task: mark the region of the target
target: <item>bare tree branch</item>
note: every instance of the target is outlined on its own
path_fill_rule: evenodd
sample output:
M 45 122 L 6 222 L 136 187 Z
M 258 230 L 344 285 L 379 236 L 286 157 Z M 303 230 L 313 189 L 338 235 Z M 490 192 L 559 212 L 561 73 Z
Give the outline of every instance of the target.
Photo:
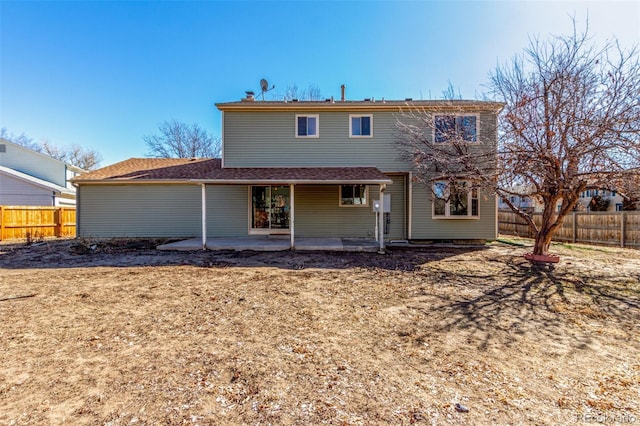
M 319 87 L 313 84 L 309 84 L 307 88 L 303 89 L 299 88 L 297 84 L 294 83 L 286 86 L 284 93 L 278 93 L 274 95 L 275 99 L 282 100 L 290 101 L 296 99 L 302 101 L 315 101 L 322 100 L 323 96 Z
M 212 136 L 195 123 L 190 125 L 174 120 L 162 122 L 159 126 L 159 134 L 145 136 L 144 140 L 149 150 L 148 156 L 160 158 L 216 158 L 220 157 L 221 151 L 221 143 L 220 138 Z
M 587 27 L 583 33 L 577 32 L 574 21 L 574 32 L 568 36 L 557 36 L 544 41 L 533 38 L 523 54 L 515 57 L 510 64 L 497 67 L 490 75 L 490 98 L 507 104 L 499 117 L 497 157 L 497 167 L 492 170 L 490 157 L 474 151 L 472 144 L 458 143 L 455 134 L 447 145 L 435 143 L 430 135 L 434 128 L 432 111 L 413 111 L 400 117 L 397 124 L 404 151 L 412 161 L 419 178 L 427 184 L 435 179 L 473 179 L 487 190 L 491 189 L 512 209 L 529 223 L 536 235 L 534 254 L 547 254 L 553 234 L 562 224 L 563 220 L 576 207 L 581 192 L 588 188 L 624 189 L 626 193 L 636 193 L 640 180 L 640 66 L 637 47 L 624 51 L 615 39 L 600 47 L 591 43 Z M 535 226 L 530 212 L 517 208 L 508 198 L 512 195 L 537 198 L 544 206 L 541 226 Z M 450 89 L 444 93 L 456 93 Z
M 65 147 L 54 144 L 45 139 L 39 143 L 35 142 L 23 133 L 18 136 L 9 133 L 3 128 L 0 136 L 5 139 L 13 142 L 56 159 L 86 170 L 92 170 L 97 168 L 102 160 L 101 155 L 95 150 L 88 148 L 83 148 L 77 144 L 70 147 Z

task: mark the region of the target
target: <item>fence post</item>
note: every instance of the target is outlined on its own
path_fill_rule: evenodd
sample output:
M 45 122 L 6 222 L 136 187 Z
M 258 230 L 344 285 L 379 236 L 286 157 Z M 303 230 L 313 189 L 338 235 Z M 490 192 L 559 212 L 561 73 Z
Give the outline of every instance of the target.
M 0 241 L 4 239 L 5 229 L 4 210 L 3 206 L 0 206 Z
M 621 232 L 620 239 L 621 247 L 624 248 L 625 246 L 625 240 L 626 226 L 625 221 L 626 223 L 626 212 L 622 211 L 621 214 Z
M 62 236 L 63 224 L 62 226 L 63 212 L 63 208 L 59 207 L 55 209 L 54 214 L 54 233 L 55 237 L 59 238 Z
M 574 243 L 575 244 L 577 240 L 577 214 L 575 211 L 571 214 L 573 214 L 573 222 L 572 239 L 572 243 Z

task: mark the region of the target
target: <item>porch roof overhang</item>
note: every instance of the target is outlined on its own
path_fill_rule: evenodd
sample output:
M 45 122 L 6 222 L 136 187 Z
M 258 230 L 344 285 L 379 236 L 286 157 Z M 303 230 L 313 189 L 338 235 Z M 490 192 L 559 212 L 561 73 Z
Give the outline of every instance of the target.
M 229 168 L 221 169 L 221 175 L 211 179 L 194 179 L 197 183 L 212 184 L 390 184 L 391 180 L 375 167 L 315 167 L 313 168 Z
M 391 180 L 375 167 L 290 167 L 268 168 L 222 168 L 219 159 L 130 159 L 72 179 L 75 185 L 84 184 L 391 184 Z

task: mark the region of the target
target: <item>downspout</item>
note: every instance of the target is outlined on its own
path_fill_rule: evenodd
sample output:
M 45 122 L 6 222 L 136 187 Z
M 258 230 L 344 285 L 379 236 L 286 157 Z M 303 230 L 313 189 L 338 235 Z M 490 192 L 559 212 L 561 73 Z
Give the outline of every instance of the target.
M 381 184 L 379 188 L 379 200 L 378 231 L 378 235 L 379 249 L 378 253 L 383 254 L 385 253 L 384 236 L 384 192 L 386 189 L 386 184 Z
M 81 231 L 80 214 L 79 215 L 81 208 L 80 202 L 81 204 L 80 197 L 81 197 L 80 190 L 80 185 L 79 185 L 74 182 L 72 182 L 72 184 L 76 189 L 75 199 L 76 203 L 75 209 L 76 209 L 75 221 L 76 231 L 76 237 L 77 239 L 80 235 Z
M 206 203 L 206 184 L 203 183 L 201 186 L 201 191 L 202 225 L 202 249 L 206 251 L 207 228 L 207 223 L 206 216 L 207 218 Z

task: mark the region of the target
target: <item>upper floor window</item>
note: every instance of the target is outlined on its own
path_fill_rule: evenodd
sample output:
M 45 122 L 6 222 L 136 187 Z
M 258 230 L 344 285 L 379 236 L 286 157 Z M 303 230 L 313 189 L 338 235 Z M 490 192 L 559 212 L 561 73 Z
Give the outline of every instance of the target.
M 350 137 L 372 137 L 372 115 L 350 115 Z
M 339 206 L 359 206 L 361 207 L 368 206 L 368 193 L 367 186 L 358 184 L 354 185 L 348 184 L 350 185 L 340 185 L 340 201 Z
M 434 142 L 447 142 L 453 139 L 459 139 L 468 142 L 477 142 L 477 125 L 478 117 L 475 115 L 434 115 Z
M 433 218 L 460 218 L 471 217 L 475 218 L 479 217 L 479 206 L 478 189 L 472 186 L 469 182 L 463 181 L 457 181 L 455 185 L 451 185 L 446 181 L 435 181 L 433 188 Z
M 318 115 L 296 115 L 296 137 L 318 137 L 318 123 L 319 119 Z

